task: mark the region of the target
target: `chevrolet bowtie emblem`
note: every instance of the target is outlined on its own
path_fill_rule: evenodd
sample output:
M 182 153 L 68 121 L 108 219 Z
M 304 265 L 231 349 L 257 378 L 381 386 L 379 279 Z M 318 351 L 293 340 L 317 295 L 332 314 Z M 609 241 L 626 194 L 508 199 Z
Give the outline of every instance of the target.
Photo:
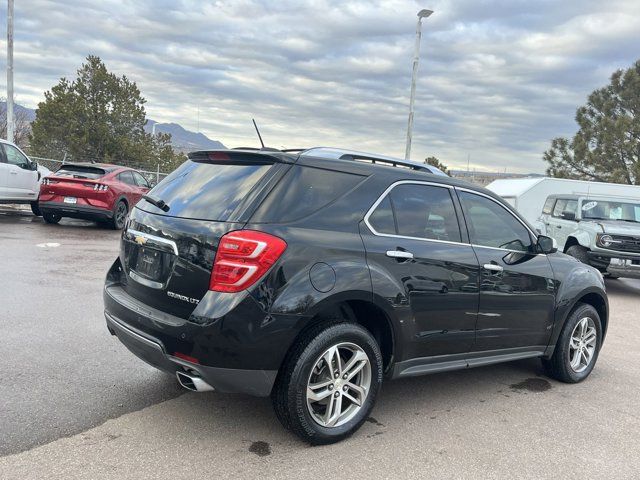
M 146 244 L 147 240 L 147 238 L 142 236 L 136 236 L 134 239 L 134 241 L 138 244 L 142 246 L 142 245 Z

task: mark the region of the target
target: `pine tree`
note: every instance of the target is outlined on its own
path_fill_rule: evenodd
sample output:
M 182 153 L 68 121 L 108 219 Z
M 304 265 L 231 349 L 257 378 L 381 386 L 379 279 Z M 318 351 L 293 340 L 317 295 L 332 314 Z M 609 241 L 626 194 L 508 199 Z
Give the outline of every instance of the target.
M 550 149 L 545 152 L 543 158 L 549 165 L 546 173 L 553 177 L 582 179 L 629 184 L 640 184 L 640 59 L 630 69 L 613 72 L 610 84 L 603 88 L 596 90 L 589 95 L 587 104 L 577 109 L 576 118 L 579 129 L 571 141 L 562 137 L 553 139 Z
M 121 164 L 155 170 L 160 163 L 162 169 L 174 169 L 184 158 L 175 153 L 170 145 L 170 135 L 162 134 L 153 136 L 145 131 L 146 115 L 144 106 L 146 102 L 136 84 L 123 75 L 119 77 L 109 71 L 99 57 L 90 55 L 77 72 L 77 78 L 73 81 L 63 78 L 49 91 L 45 92 L 45 101 L 40 103 L 36 111 L 36 118 L 32 124 L 31 151 L 35 155 L 78 161 L 91 161 Z

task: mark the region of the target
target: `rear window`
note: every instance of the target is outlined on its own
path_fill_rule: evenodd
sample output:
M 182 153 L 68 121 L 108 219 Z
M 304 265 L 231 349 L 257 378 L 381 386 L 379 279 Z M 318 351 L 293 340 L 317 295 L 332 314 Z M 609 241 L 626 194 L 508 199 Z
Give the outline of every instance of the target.
M 321 209 L 342 196 L 357 185 L 364 178 L 359 175 L 305 166 L 294 165 L 287 174 L 270 193 L 250 220 L 257 223 L 284 223 L 294 221 L 308 216 Z
M 64 177 L 82 178 L 89 179 L 98 179 L 104 176 L 107 172 L 103 169 L 98 167 L 85 166 L 73 165 L 63 165 L 55 172 L 55 176 Z
M 162 200 L 171 208 L 167 213 L 142 199 L 138 206 L 143 210 L 162 215 L 217 221 L 229 221 L 244 199 L 249 196 L 254 186 L 258 183 L 271 167 L 273 163 L 221 163 L 199 162 L 188 160 L 151 190 L 148 195 L 156 199 Z

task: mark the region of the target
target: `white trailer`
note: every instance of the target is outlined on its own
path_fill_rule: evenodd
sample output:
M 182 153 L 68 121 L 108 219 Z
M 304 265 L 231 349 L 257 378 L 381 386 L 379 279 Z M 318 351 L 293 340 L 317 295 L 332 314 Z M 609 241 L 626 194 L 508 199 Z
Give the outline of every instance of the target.
M 541 215 L 544 204 L 549 195 L 560 194 L 567 194 L 608 196 L 618 198 L 627 198 L 640 200 L 640 186 L 555 178 L 545 177 L 534 177 L 530 178 L 504 179 L 497 179 L 485 187 L 503 198 L 521 213 L 530 223 L 534 224 Z

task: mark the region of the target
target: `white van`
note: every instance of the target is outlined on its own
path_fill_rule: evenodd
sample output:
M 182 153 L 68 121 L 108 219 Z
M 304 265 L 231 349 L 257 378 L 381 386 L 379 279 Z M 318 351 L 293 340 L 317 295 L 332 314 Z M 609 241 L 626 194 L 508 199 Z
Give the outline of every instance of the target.
M 485 187 L 500 196 L 513 206 L 525 219 L 538 228 L 538 220 L 541 216 L 544 204 L 551 195 L 580 195 L 586 197 L 593 195 L 640 200 L 640 186 L 555 178 L 545 177 L 532 177 L 534 178 L 497 179 Z
M 0 203 L 21 204 L 30 204 L 32 210 L 35 215 L 40 215 L 38 207 L 38 198 L 40 190 L 40 180 L 45 176 L 49 174 L 49 170 L 43 167 L 39 167 L 37 163 L 33 161 L 18 147 L 14 144 L 5 140 L 0 139 Z

